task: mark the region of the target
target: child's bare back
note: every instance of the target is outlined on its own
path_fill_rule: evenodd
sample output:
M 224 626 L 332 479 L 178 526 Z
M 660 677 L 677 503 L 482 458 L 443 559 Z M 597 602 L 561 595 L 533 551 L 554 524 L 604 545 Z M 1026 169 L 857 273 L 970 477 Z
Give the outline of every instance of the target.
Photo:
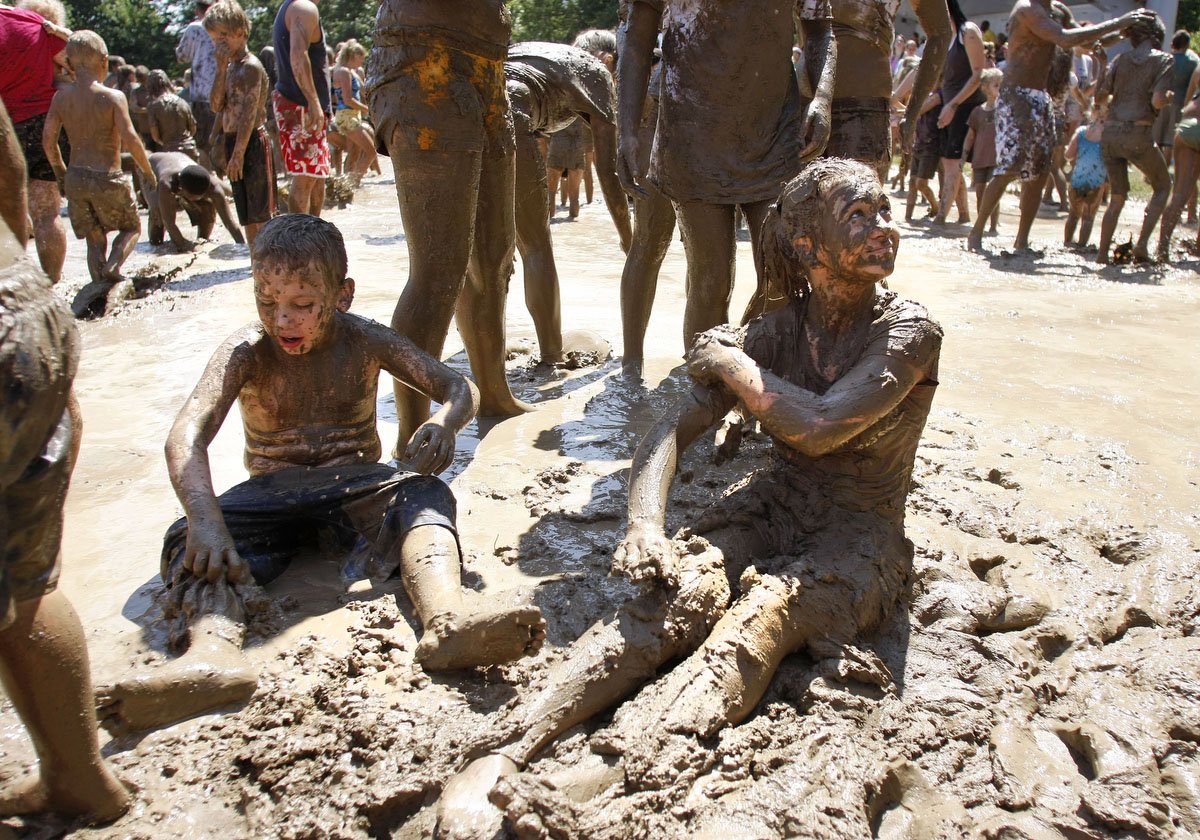
M 120 156 L 122 148 L 122 118 L 129 119 L 124 96 L 118 91 L 105 87 L 95 78 L 82 78 L 61 89 L 53 100 L 52 109 L 61 121 L 71 145 L 71 166 L 104 171 L 119 171 L 121 167 Z

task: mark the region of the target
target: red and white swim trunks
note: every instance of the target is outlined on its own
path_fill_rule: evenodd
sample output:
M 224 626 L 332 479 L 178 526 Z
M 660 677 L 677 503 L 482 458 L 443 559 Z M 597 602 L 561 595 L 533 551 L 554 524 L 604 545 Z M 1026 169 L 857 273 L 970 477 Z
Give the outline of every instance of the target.
M 321 178 L 329 177 L 331 169 L 331 157 L 326 135 L 326 121 L 315 132 L 304 128 L 303 121 L 307 108 L 296 104 L 281 94 L 278 90 L 273 90 L 272 95 L 285 171 L 290 174 Z

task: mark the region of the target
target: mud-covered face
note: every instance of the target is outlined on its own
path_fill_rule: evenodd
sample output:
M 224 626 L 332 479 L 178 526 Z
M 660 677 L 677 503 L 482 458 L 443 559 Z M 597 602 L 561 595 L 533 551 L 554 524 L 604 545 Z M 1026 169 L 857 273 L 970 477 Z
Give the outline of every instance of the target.
M 849 280 L 858 279 L 874 282 L 890 275 L 894 269 L 900 234 L 892 220 L 890 200 L 877 179 L 864 174 L 847 177 L 834 184 L 827 197 L 821 224 L 822 241 L 817 246 L 818 257 L 833 276 Z
M 323 344 L 331 331 L 334 317 L 339 308 L 339 291 L 323 278 L 319 266 L 312 264 L 300 271 L 293 271 L 285 266 L 267 263 L 255 263 L 254 268 L 254 286 L 258 313 L 265 330 L 284 352 L 293 355 L 302 355 Z
M 243 30 L 231 28 L 223 25 L 219 25 L 206 29 L 213 42 L 222 47 L 229 53 L 237 53 L 246 47 L 247 35 Z

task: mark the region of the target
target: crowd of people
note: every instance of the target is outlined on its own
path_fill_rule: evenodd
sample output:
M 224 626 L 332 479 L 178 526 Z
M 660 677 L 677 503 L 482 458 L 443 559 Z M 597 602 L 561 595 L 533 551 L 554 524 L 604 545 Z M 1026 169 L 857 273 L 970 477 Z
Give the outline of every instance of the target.
M 479 736 L 488 751 L 447 784 L 438 814 L 444 832 L 487 836 L 487 793 L 565 730 L 630 697 L 638 750 L 672 736 L 703 738 L 750 715 L 784 656 L 801 648 L 827 659 L 881 622 L 903 595 L 913 559 L 903 520 L 916 449 L 936 389 L 942 330 L 922 307 L 887 290 L 900 238 L 885 185 L 897 146 L 910 220 L 922 195 L 935 225 L 969 221 L 964 160 L 970 163 L 977 215 L 967 242 L 977 249 L 1009 183 L 1021 179 L 1020 249 L 1048 189 L 1069 205 L 1065 241 L 1085 244 L 1107 189 L 1098 260 L 1105 262 L 1135 165 L 1154 189 L 1133 256 L 1147 261 L 1149 236 L 1162 214 L 1161 259 L 1200 170 L 1196 62 L 1179 34 L 1175 59 L 1161 51 L 1163 22 L 1146 9 L 1089 26 L 1053 0 L 1017 0 L 1004 36 L 967 20 L 956 0 L 912 0 L 926 43 L 894 37 L 896 5 L 865 0 L 754 0 L 735 11 L 716 0 L 622 2 L 622 34 L 583 32 L 575 45 L 510 44 L 511 17 L 501 0 L 382 0 L 369 52 L 355 40 L 328 50 L 316 0 L 284 0 L 263 53 L 249 52 L 250 22 L 237 0 L 200 1 L 176 53 L 191 74 L 179 81 L 110 56 L 100 33 L 67 30 L 60 3 L 29 0 L 0 10 L 0 45 L 21 72 L 0 71 L 0 167 L 18 189 L 1 196 L 0 299 L 5 313 L 0 532 L 0 675 L 42 759 L 40 781 L 6 800 L 14 813 L 52 809 L 100 821 L 117 818 L 130 799 L 99 758 L 83 630 L 56 586 L 64 495 L 78 447 L 79 416 L 70 390 L 79 352 L 75 328 L 51 285 L 61 277 L 65 240 L 58 220 L 61 189 L 94 286 L 112 287 L 142 231 L 130 175 L 148 207 L 151 240 L 193 249 L 175 220 L 181 207 L 206 239 L 218 218 L 249 249 L 258 319 L 218 346 L 166 441 L 168 471 L 186 515 L 167 530 L 162 555 L 165 615 L 183 655 L 106 689 L 102 710 L 139 729 L 249 699 L 258 676 L 242 655 L 248 596 L 286 571 L 317 530 L 333 531 L 347 580 L 400 576 L 422 627 L 415 660 L 431 672 L 503 663 L 536 653 L 547 633 L 539 609 L 518 599 L 464 590 L 453 492 L 435 476 L 452 462 L 456 435 L 474 415 L 509 417 L 532 408 L 513 395 L 505 374 L 505 300 L 515 249 L 521 248 L 544 360 L 560 360 L 573 340 L 562 332 L 549 229 L 555 178 L 594 166 L 627 257 L 620 290 L 626 366 L 638 370 L 659 268 L 677 220 L 688 260 L 683 338 L 693 387 L 649 432 L 632 460 L 626 529 L 612 563 L 643 592 L 562 652 L 541 690 L 521 698 L 519 726 Z M 393 164 L 410 274 L 389 327 L 350 314 L 355 291 L 340 230 L 320 217 L 336 149 L 350 174 L 362 176 L 385 148 Z M 675 540 L 664 528 L 671 485 L 681 451 L 716 425 L 757 422 L 774 441 L 776 458 Z M 235 401 L 241 408 L 249 480 L 217 496 L 207 450 Z M 753 237 L 757 290 L 740 328 L 728 323 L 739 215 Z M 393 377 L 400 433 L 387 464 L 376 424 L 376 390 L 383 372 Z M 437 361 L 454 315 L 466 347 L 475 383 Z M 287 210 L 276 207 L 277 167 L 289 176 Z M 1173 142 L 1175 193 L 1168 206 L 1167 139 Z M 1109 61 L 1104 48 L 1123 38 L 1130 48 Z M 42 271 L 22 255 L 32 236 Z

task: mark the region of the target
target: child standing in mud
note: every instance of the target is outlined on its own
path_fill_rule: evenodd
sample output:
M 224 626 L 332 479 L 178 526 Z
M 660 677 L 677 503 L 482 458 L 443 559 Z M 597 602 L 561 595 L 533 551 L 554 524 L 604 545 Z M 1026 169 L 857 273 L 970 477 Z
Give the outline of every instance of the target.
M 101 84 L 108 60 L 106 43 L 92 30 L 75 31 L 66 44 L 67 58 L 76 75 L 75 82 L 57 91 L 47 115 L 42 147 L 67 197 L 69 217 L 76 237 L 87 241 L 87 265 L 94 286 L 103 291 L 121 280 L 120 268 L 136 246 L 141 229 L 133 192 L 121 168 L 121 149 L 129 153 L 142 174 L 144 185 L 153 190 L 157 183 L 145 149 L 131 121 L 124 95 Z M 65 164 L 57 139 L 65 127 L 71 150 L 70 168 Z M 77 316 L 89 298 L 83 295 L 73 307 Z M 115 230 L 117 235 L 108 251 L 107 234 Z
M 1104 108 L 1097 105 L 1094 119 L 1076 130 L 1066 150 L 1066 160 L 1072 164 L 1069 186 L 1069 213 L 1064 228 L 1064 246 L 1086 248 L 1090 239 L 1095 217 L 1103 198 L 1108 180 L 1101 149 L 1101 141 L 1105 125 Z M 1079 228 L 1078 242 L 1074 241 L 1077 224 Z
M 626 697 L 668 660 L 692 654 L 618 712 L 604 745 L 624 758 L 624 783 L 635 788 L 656 787 L 687 765 L 682 749 L 748 717 L 762 697 L 784 655 L 804 649 L 818 660 L 838 660 L 848 646 L 887 616 L 905 591 L 913 550 L 904 533 L 905 506 L 917 447 L 936 388 L 942 331 L 920 305 L 900 298 L 880 285 L 893 271 L 899 238 L 887 197 L 873 167 L 839 158 L 815 161 L 790 183 L 767 216 L 759 247 L 764 268 L 789 296 L 786 304 L 738 331 L 726 325 L 699 336 L 687 357 L 694 388 L 651 429 L 635 454 L 629 481 L 628 530 L 613 557 L 613 570 L 646 587 L 612 618 L 595 624 L 551 667 L 546 688 L 500 728 L 490 754 L 473 762 L 446 787 L 439 810 L 441 830 L 449 837 L 491 836 L 486 799 L 500 776 L 514 774 L 556 735 Z M 667 497 L 681 453 L 739 402 L 775 441 L 776 462 L 715 504 L 684 532 L 686 549 L 664 532 Z M 507 803 L 508 817 L 525 825 L 557 817 L 514 786 L 502 780 L 493 800 Z M 739 582 L 743 594 L 729 605 L 731 582 Z M 553 836 L 572 836 L 562 825 Z
M 1113 235 L 1129 190 L 1128 168 L 1130 163 L 1141 171 L 1153 189 L 1133 253 L 1133 258 L 1139 262 L 1149 262 L 1148 242 L 1170 195 L 1171 181 L 1166 161 L 1153 140 L 1153 127 L 1158 111 L 1169 104 L 1168 96 L 1172 82 L 1173 59 L 1154 47 L 1165 38 L 1165 29 L 1160 19 L 1156 16 L 1131 27 L 1128 33 L 1133 49 L 1114 58 L 1097 91 L 1097 105 L 1110 102 L 1101 142 L 1101 149 L 1111 189 L 1110 201 L 1102 222 L 1097 263 L 1106 264 L 1110 261 L 1110 248 Z
M 977 197 L 977 212 L 981 212 L 985 188 L 992 176 L 996 162 L 995 107 L 1003 72 L 995 68 L 983 69 L 980 80 L 980 89 L 985 98 L 985 102 L 973 110 L 968 120 L 968 131 L 964 144 L 964 157 L 972 163 L 972 187 Z M 996 235 L 999 212 L 998 204 L 992 211 L 988 235 Z
M 235 333 L 216 352 L 172 428 L 165 448 L 170 476 L 187 515 L 168 529 L 161 558 L 175 640 L 191 635 L 188 651 L 170 664 L 102 691 L 101 706 L 128 726 L 147 728 L 251 697 L 258 677 L 241 653 L 250 583 L 263 585 L 282 574 L 300 549 L 317 546 L 317 532 L 331 532 L 336 543 L 349 550 L 342 576 L 353 581 L 369 571 L 389 576 L 398 570 L 424 629 L 415 656 L 427 670 L 447 670 L 506 662 L 539 649 L 545 625 L 537 607 L 496 602 L 495 596 L 464 593 L 460 584 L 461 556 L 455 523 L 455 500 L 449 488 L 434 476 L 452 463 L 456 434 L 473 416 L 479 399 L 472 384 L 391 329 L 347 313 L 354 295 L 342 236 L 335 226 L 308 214 L 289 214 L 268 222 L 259 233 L 251 256 L 259 321 Z M 439 410 L 415 432 L 402 453 L 406 467 L 382 464 L 375 408 L 379 374 L 384 371 L 441 404 Z M 239 403 L 246 438 L 245 461 L 252 478 L 217 497 L 213 489 L 207 449 L 235 401 Z
M 231 182 L 238 218 L 244 229 L 247 242 L 252 249 L 259 227 L 272 218 L 275 211 L 275 181 L 270 140 L 265 128 L 268 78 L 258 59 L 248 51 L 249 20 L 236 0 L 218 0 L 206 14 L 203 23 L 215 46 L 217 69 L 211 96 L 211 109 L 220 115 L 226 161 L 226 172 Z

